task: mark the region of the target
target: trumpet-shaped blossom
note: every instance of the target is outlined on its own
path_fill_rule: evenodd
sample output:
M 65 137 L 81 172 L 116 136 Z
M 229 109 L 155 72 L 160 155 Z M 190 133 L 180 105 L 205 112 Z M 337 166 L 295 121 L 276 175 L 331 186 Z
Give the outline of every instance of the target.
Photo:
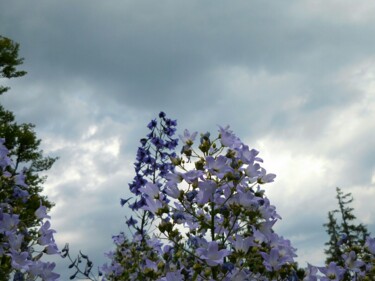
M 345 269 L 340 266 L 339 266 L 334 262 L 330 262 L 328 266 L 326 267 L 318 267 L 319 269 L 325 276 L 321 277 L 321 279 L 322 281 L 326 281 L 333 280 L 338 281 L 342 280 L 343 277 L 345 273 Z
M 33 263 L 32 262 L 29 258 L 29 253 L 27 252 L 21 252 L 11 249 L 10 248 L 8 256 L 10 256 L 12 260 L 11 264 L 13 268 L 20 270 L 29 270 L 29 266 Z
M 39 261 L 37 261 L 31 265 L 30 266 L 30 273 L 35 276 L 39 276 L 42 280 L 48 281 L 52 281 L 59 280 L 60 275 L 54 272 L 53 271 L 56 265 L 54 262 L 46 262 L 46 263 Z
M 16 230 L 19 223 L 20 222 L 19 215 L 14 214 L 2 213 L 0 223 L 0 233 L 6 234 L 12 233 Z
M 242 144 L 240 139 L 232 132 L 234 131 L 229 130 L 229 126 L 228 126 L 224 128 L 223 127 L 219 127 L 220 136 L 220 140 L 221 144 L 225 147 L 234 148 L 239 148 L 241 145 Z
M 362 271 L 361 270 L 360 268 L 364 266 L 365 264 L 363 261 L 357 260 L 356 252 L 352 251 L 348 254 L 343 254 L 343 258 L 345 263 L 345 267 L 348 269 L 358 273 Z
M 8 236 L 8 240 L 10 248 L 14 250 L 19 251 L 21 247 L 21 245 L 24 239 L 24 235 L 20 234 L 12 233 Z
M 216 160 L 215 158 L 211 156 L 207 156 L 206 159 L 206 163 L 207 163 L 205 167 L 207 170 L 209 172 L 221 179 L 228 173 L 233 171 L 233 170 L 229 165 L 229 159 L 223 155 L 219 155 Z
M 223 249 L 219 250 L 219 246 L 217 242 L 216 241 L 212 241 L 208 243 L 207 247 L 202 247 L 197 249 L 196 251 L 200 259 L 202 259 L 206 261 L 209 266 L 214 266 L 225 263 L 224 262 L 224 257 L 228 256 L 231 252 L 227 249 Z
M 36 217 L 39 219 L 51 219 L 51 218 L 47 213 L 47 208 L 41 204 L 43 203 L 41 202 L 40 201 L 40 205 L 39 207 L 35 212 Z
M 197 194 L 197 200 L 196 200 L 198 204 L 205 204 L 210 201 L 212 202 L 214 197 L 214 194 L 217 189 L 217 184 L 213 181 L 204 181 L 198 183 L 199 190 Z
M 260 253 L 264 260 L 263 263 L 266 268 L 266 270 L 271 271 L 276 271 L 280 269 L 281 267 L 285 262 L 285 258 L 283 258 L 280 254 L 278 249 L 274 248 L 272 248 L 269 254 L 268 254 L 264 252 L 260 252 Z
M 232 243 L 235 250 L 239 252 L 241 252 L 245 254 L 248 252 L 251 246 L 256 246 L 256 245 L 253 240 L 253 237 L 242 237 L 244 236 L 237 234 L 239 235 L 236 235 L 235 239 L 232 239 Z
M 183 135 L 179 135 L 179 137 L 183 144 L 191 146 L 193 143 L 197 135 L 197 132 L 190 133 L 187 129 L 185 129 Z
M 56 231 L 52 229 L 50 229 L 50 223 L 51 222 L 47 221 L 39 228 L 40 237 L 38 240 L 39 244 L 42 245 L 50 245 L 55 244 L 54 238 L 53 237 L 53 233 L 57 232 Z

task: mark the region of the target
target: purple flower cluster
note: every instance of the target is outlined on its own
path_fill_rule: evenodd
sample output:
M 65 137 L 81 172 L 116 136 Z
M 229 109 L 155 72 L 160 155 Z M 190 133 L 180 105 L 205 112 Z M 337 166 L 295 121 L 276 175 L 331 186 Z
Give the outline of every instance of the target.
M 155 119 L 150 122 L 147 126 L 150 131 L 146 138 L 140 139 L 141 145 L 138 149 L 136 157 L 136 161 L 134 164 L 136 175 L 133 180 L 133 182 L 129 184 L 130 191 L 135 195 L 140 196 L 141 197 L 129 206 L 134 210 L 138 210 L 146 204 L 144 193 L 139 190 L 148 183 L 152 183 L 161 186 L 161 181 L 174 167 L 171 162 L 171 158 L 174 158 L 176 155 L 174 151 L 178 144 L 178 139 L 172 137 L 175 134 L 177 122 L 174 120 L 167 118 L 164 112 L 159 112 L 159 120 Z M 124 205 L 128 200 L 121 199 L 121 204 Z
M 115 237 L 116 251 L 109 254 L 112 262 L 102 268 L 106 280 L 275 280 L 289 277 L 296 268 L 295 257 L 295 250 L 291 245 L 290 241 L 276 234 L 271 228 L 280 217 L 260 186 L 273 181 L 275 176 L 261 167 L 262 159 L 258 157 L 258 151 L 247 146 L 227 128 L 220 128 L 218 137 L 212 140 L 209 133 L 201 135 L 197 150 L 194 145 L 197 133 L 190 133 L 186 129 L 180 138 L 183 143 L 182 154 L 177 157 L 173 152 L 167 156 L 171 161 L 167 173 L 161 172 L 160 166 L 153 164 L 163 158 L 151 157 L 151 151 L 157 152 L 166 148 L 164 140 L 157 123 L 154 119 L 148 126 L 150 130 L 157 130 L 159 139 L 153 141 L 154 132 L 141 141 L 142 145 L 137 153 L 136 176 L 129 189 L 141 198 L 129 206 L 134 210 L 141 210 L 148 213 L 153 218 L 149 233 L 143 233 L 132 216 L 126 223 L 137 230 L 133 235 L 132 239 L 128 239 L 124 233 Z M 141 225 L 145 218 L 140 215 Z
M 159 123 L 156 119 L 147 124 L 152 133 L 140 141 L 142 145 L 138 150 L 135 166 L 136 175 L 130 186 L 131 192 L 139 198 L 133 203 L 129 204 L 131 198 L 122 200 L 122 205 L 128 204 L 133 211 L 142 213 L 130 217 L 126 222 L 130 229 L 136 230 L 129 238 L 125 233 L 112 237 L 117 249 L 107 254 L 111 262 L 102 267 L 103 280 L 155 280 L 160 281 L 183 280 L 220 280 L 224 281 L 269 280 L 302 280 L 306 281 L 327 280 L 362 280 L 371 269 L 374 262 L 375 243 L 373 238 L 368 238 L 366 244 L 366 259 L 357 257 L 355 252 L 348 251 L 343 255 L 344 267 L 332 262 L 323 268 L 310 265 L 305 269 L 300 269 L 295 262 L 296 250 L 289 241 L 276 233 L 273 229 L 274 224 L 281 218 L 266 196 L 262 185 L 272 182 L 276 176 L 262 167 L 263 160 L 258 157 L 259 152 L 243 143 L 229 128 L 220 127 L 218 137 L 211 139 L 209 133 L 201 134 L 197 142 L 197 132 L 190 133 L 187 129 L 180 137 L 182 144 L 181 156 L 173 153 L 178 141 L 171 138 L 175 132 L 175 121 L 166 121 L 165 114 L 161 112 Z
M 28 187 L 25 182 L 25 178 L 24 174 L 13 175 L 6 169 L 11 166 L 12 162 L 8 155 L 9 151 L 4 145 L 5 140 L 0 138 L 0 164 L 1 192 L 2 197 L 7 199 L 0 203 L 0 257 L 3 261 L 7 257 L 11 259 L 11 266 L 14 273 L 14 280 L 33 280 L 40 278 L 43 280 L 57 280 L 60 276 L 52 271 L 56 265 L 53 263 L 41 261 L 43 255 L 59 254 L 53 235 L 56 232 L 50 228 L 50 222 L 44 219 L 50 219 L 46 212 L 46 208 L 40 202 L 40 206 L 35 212 L 35 218 L 40 224 L 40 229 L 27 229 L 24 225 L 16 209 L 22 208 L 22 204 L 27 204 L 29 197 Z M 37 238 L 34 241 L 35 234 Z
M 130 201 L 133 198 L 121 199 L 121 205 L 124 206 L 127 202 L 130 208 L 136 213 L 141 223 L 137 226 L 137 220 L 131 216 L 126 222 L 129 227 L 136 230 L 137 235 L 141 235 L 144 240 L 145 228 L 149 221 L 154 219 L 154 212 L 161 205 L 153 198 L 157 195 L 160 200 L 167 200 L 162 188 L 167 174 L 174 170 L 174 166 L 170 160 L 176 157 L 174 150 L 178 144 L 178 139 L 173 137 L 175 133 L 177 124 L 176 120 L 169 119 L 164 112 L 160 112 L 158 118 L 152 120 L 147 126 L 150 131 L 145 138 L 140 139 L 141 145 L 138 149 L 134 165 L 136 174 L 133 180 L 129 185 L 129 189 L 137 197 L 131 204 Z
M 160 112 L 157 119 L 153 119 L 147 126 L 150 131 L 145 138 L 140 139 L 141 146 L 138 149 L 134 165 L 136 174 L 133 180 L 129 185 L 130 192 L 134 193 L 135 199 L 132 197 L 120 200 L 122 206 L 127 204 L 135 214 L 126 220 L 126 224 L 131 232 L 133 232 L 133 238 L 130 242 L 123 233 L 113 236 L 113 241 L 116 246 L 116 251 L 106 254 L 111 260 L 111 264 L 103 266 L 102 270 L 110 279 L 119 278 L 119 280 L 134 280 L 132 276 L 137 276 L 141 279 L 145 275 L 143 271 L 144 267 L 153 267 L 151 256 L 155 255 L 154 249 L 156 245 L 150 244 L 153 241 L 147 232 L 152 223 L 155 218 L 155 212 L 163 205 L 159 202 L 167 203 L 168 201 L 165 188 L 166 176 L 174 170 L 174 166 L 172 162 L 176 155 L 174 151 L 178 144 L 178 139 L 173 137 L 176 131 L 177 121 L 167 118 L 165 112 Z M 134 266 L 132 270 L 124 270 L 124 266 L 129 267 Z

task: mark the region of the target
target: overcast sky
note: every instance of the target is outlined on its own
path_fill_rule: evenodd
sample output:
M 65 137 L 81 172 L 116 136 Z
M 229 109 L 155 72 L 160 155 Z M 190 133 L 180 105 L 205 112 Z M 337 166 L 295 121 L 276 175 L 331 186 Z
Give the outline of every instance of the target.
M 276 182 L 266 187 L 266 193 L 283 219 L 276 224 L 276 229 L 298 249 L 298 261 L 305 267 L 306 261 L 322 266 L 324 243 L 329 239 L 322 225 L 326 222 L 328 211 L 336 208 L 335 189 L 337 185 L 345 192 L 351 192 L 355 199 L 353 205 L 358 221 L 367 224 L 370 232 L 375 233 L 375 36 L 375 2 L 359 0 L 263 1 L 196 1 L 58 0 L 10 1 L 0 0 L 0 34 L 21 43 L 20 55 L 26 59 L 22 68 L 28 72 L 27 76 L 6 82 L 12 89 L 1 97 L 1 103 L 15 114 L 18 121 L 34 123 L 46 155 L 61 157 L 48 174 L 45 193 L 56 205 L 51 212 L 53 228 L 57 230 L 56 238 L 60 248 L 69 241 L 73 253 L 80 249 L 100 265 L 107 261 L 103 254 L 112 248 L 111 235 L 125 230 L 124 217 L 127 211 L 119 206 L 119 198 L 129 196 L 128 185 L 134 175 L 133 164 L 139 139 L 147 133 L 146 123 L 163 109 L 169 117 L 178 120 L 179 133 L 187 128 L 201 132 L 217 130 L 217 125 L 230 125 L 240 138 L 250 146 L 259 150 L 266 170 L 277 174 Z M 65 279 L 67 260 L 59 261 L 58 269 Z

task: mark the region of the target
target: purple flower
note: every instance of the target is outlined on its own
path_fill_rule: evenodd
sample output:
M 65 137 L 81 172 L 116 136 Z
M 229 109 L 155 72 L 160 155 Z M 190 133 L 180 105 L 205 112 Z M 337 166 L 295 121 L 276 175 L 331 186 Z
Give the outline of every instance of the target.
M 295 253 L 296 249 L 291 246 L 291 244 L 290 240 L 285 239 L 281 236 L 280 236 L 275 233 L 272 233 L 268 236 L 270 237 L 270 241 L 269 243 L 272 248 L 277 248 L 279 252 L 280 257 L 286 262 L 290 262 L 292 263 L 294 262 L 293 258 L 297 256 Z
M 184 280 L 184 276 L 182 275 L 180 271 L 175 271 L 173 272 L 168 272 L 165 277 L 163 277 L 157 280 L 158 281 L 171 281 Z
M 267 221 L 271 220 L 280 219 L 282 218 L 277 214 L 276 209 L 276 207 L 272 205 L 270 205 L 270 202 L 268 198 L 263 198 L 261 199 L 257 198 L 259 199 L 258 201 L 260 206 L 258 207 L 258 211 L 262 214 L 263 218 L 267 220 Z
M 0 221 L 0 233 L 6 233 L 4 234 L 10 233 L 16 230 L 19 222 L 20 222 L 19 215 L 4 213 L 2 214 L 2 218 Z
M 303 280 L 304 281 L 316 281 L 318 280 L 318 276 L 317 275 L 318 271 L 317 267 L 313 266 L 312 265 L 308 263 L 308 267 L 305 271 L 305 276 Z
M 160 238 L 154 237 L 151 238 L 147 240 L 147 245 L 155 251 L 159 253 L 160 254 L 164 253 L 163 252 L 162 249 L 163 243 L 158 239 Z
M 182 224 L 185 220 L 186 218 L 184 212 L 178 211 L 177 211 L 173 213 L 172 217 L 174 222 L 178 224 Z
M 192 170 L 187 172 L 183 174 L 182 175 L 182 176 L 187 183 L 191 184 L 195 182 L 200 178 L 203 176 L 203 171 L 199 170 Z
M 191 146 L 193 143 L 196 137 L 197 133 L 198 132 L 194 132 L 191 134 L 186 128 L 183 135 L 179 135 L 180 138 L 183 143 L 189 146 Z
M 357 273 L 361 272 L 360 266 L 361 267 L 365 265 L 365 264 L 363 261 L 357 260 L 356 253 L 353 251 L 351 251 L 348 255 L 344 254 L 342 256 L 345 262 L 346 269 L 347 268 Z
M 365 245 L 371 254 L 375 255 L 375 238 L 367 237 Z
M 242 270 L 237 269 L 239 268 L 235 268 L 229 273 L 228 277 L 229 278 L 224 280 L 227 281 L 249 281 L 258 280 L 254 278 L 250 278 L 252 277 L 250 273 L 246 270 L 242 269 Z
M 258 183 L 262 184 L 267 183 L 273 182 L 276 177 L 276 175 L 271 173 L 272 174 L 266 174 L 266 171 L 263 167 L 262 169 L 261 167 L 259 176 L 258 181 Z
M 253 164 L 255 165 L 248 165 L 246 169 L 245 168 L 245 173 L 249 178 L 250 183 L 252 183 L 256 182 L 259 176 L 259 172 L 260 166 L 258 163 Z
M 157 270 L 157 264 L 154 262 L 148 259 L 146 259 L 145 264 L 146 262 L 145 267 L 146 268 L 151 269 L 156 272 Z
M 224 175 L 228 173 L 228 172 L 232 172 L 233 170 L 229 165 L 229 159 L 223 155 L 219 155 L 215 160 L 215 158 L 211 156 L 207 156 L 206 159 L 206 164 L 205 168 L 211 173 L 214 175 L 217 175 L 220 179 L 224 177 Z
M 133 219 L 133 218 L 131 215 L 130 219 L 127 220 L 126 223 L 128 226 L 128 227 L 133 226 L 133 227 L 137 224 L 137 220 Z
M 161 149 L 164 145 L 164 141 L 162 139 L 158 137 L 155 137 L 151 139 L 152 144 L 153 144 L 159 149 Z
M 157 184 L 147 183 L 145 183 L 147 184 L 138 190 L 145 194 L 150 198 L 154 198 L 159 197 L 159 194 L 160 190 Z
M 12 249 L 10 249 L 9 252 L 11 252 L 7 255 L 11 257 L 12 261 L 11 263 L 13 268 L 20 270 L 25 270 L 27 271 L 32 263 L 33 262 L 29 260 L 29 253 L 27 252 L 19 252 Z
M 124 268 L 117 262 L 112 262 L 114 263 L 109 266 L 108 264 L 105 264 L 101 267 L 101 271 L 107 275 L 109 275 L 113 274 L 115 276 L 119 276 L 124 272 Z
M 123 233 L 122 233 L 118 235 L 113 235 L 112 238 L 113 242 L 117 245 L 121 245 L 125 242 L 125 238 Z
M 196 190 L 193 190 L 186 193 L 186 200 L 190 202 L 192 202 L 198 193 Z
M 45 253 L 49 255 L 58 254 L 60 253 L 56 244 L 51 244 L 47 245 L 43 251 Z
M 278 249 L 272 248 L 269 254 L 262 252 L 260 252 L 263 258 L 264 259 L 263 264 L 266 268 L 267 271 L 276 271 L 280 269 L 285 262 L 281 256 L 280 257 L 279 251 Z
M 246 164 L 251 164 L 252 166 L 255 160 L 262 162 L 262 159 L 256 157 L 259 153 L 257 150 L 253 149 L 249 150 L 249 147 L 246 145 L 242 145 L 240 148 L 236 149 L 237 154 L 237 158 L 241 159 L 242 162 Z
M 224 271 L 228 271 L 231 272 L 234 268 L 235 267 L 233 263 L 229 262 L 225 262 L 222 264 L 222 268 Z
M 163 119 L 165 120 L 165 124 L 170 127 L 173 126 L 177 126 L 177 120 L 174 120 L 166 118 L 167 119 Z
M 154 214 L 155 213 L 161 208 L 163 207 L 163 203 L 158 199 L 153 199 L 149 197 L 147 198 L 146 199 L 146 205 L 142 206 L 141 209 L 150 211 L 150 212 Z
M 174 140 L 168 141 L 165 143 L 166 147 L 170 150 L 172 150 L 176 148 L 178 144 L 178 140 L 176 139 L 172 139 Z M 168 132 L 168 135 L 172 133 L 170 132 Z M 174 134 L 174 131 L 173 132 Z
M 167 181 L 166 185 L 168 186 L 172 186 L 177 187 L 177 184 L 181 182 L 183 179 L 183 177 L 181 173 L 179 172 L 172 172 L 174 173 L 169 173 L 164 177 L 168 180 Z
M 330 262 L 330 264 L 326 267 L 318 267 L 318 268 L 322 274 L 323 273 L 325 276 L 320 279 L 323 281 L 328 281 L 333 280 L 337 281 L 342 280 L 343 277 L 345 273 L 345 269 L 344 269 L 336 264 L 335 262 Z
M 146 126 L 151 130 L 152 130 L 157 126 L 157 122 L 154 118 L 154 120 L 150 120 L 152 121 Z
M 205 204 L 210 201 L 212 201 L 214 193 L 217 189 L 217 184 L 213 181 L 210 180 L 201 182 L 198 183 L 199 191 L 197 195 L 197 203 L 200 204 Z
M 230 130 L 229 131 L 229 126 L 223 128 L 219 126 L 220 138 L 221 144 L 225 147 L 234 148 L 239 147 L 241 146 L 241 142 L 239 138 Z
M 43 280 L 47 281 L 51 281 L 58 280 L 60 276 L 59 274 L 53 272 L 54 267 L 55 269 L 56 264 L 52 262 L 53 263 L 48 262 L 36 261 L 30 267 L 30 271 L 34 276 L 38 276 Z
M 43 206 L 41 201 L 40 200 L 40 205 L 38 209 L 35 212 L 36 217 L 39 219 L 43 219 L 48 218 L 46 219 L 50 219 L 52 218 L 48 215 L 47 214 L 47 208 L 44 206 Z
M 173 198 L 177 199 L 180 195 L 180 191 L 177 186 L 173 185 L 170 185 L 167 183 L 165 188 L 164 191 L 167 195 Z
M 215 241 L 213 241 L 208 243 L 208 247 L 206 248 L 198 248 L 196 251 L 200 258 L 206 261 L 209 266 L 215 266 L 221 264 L 224 262 L 223 258 L 231 254 L 231 252 L 230 251 L 226 249 L 218 250 L 218 243 Z
M 41 235 L 38 240 L 38 243 L 41 245 L 51 245 L 55 244 L 55 241 L 53 237 L 53 233 L 57 232 L 56 231 L 52 229 L 48 229 L 50 228 L 50 222 L 48 221 L 46 221 L 41 227 L 39 230 L 40 235 Z
M 15 184 L 22 187 L 28 187 L 28 186 L 25 182 L 26 178 L 25 171 L 24 169 L 21 173 L 16 175 L 15 178 Z
M 120 198 L 120 203 L 122 207 L 133 197 L 130 197 L 126 199 Z
M 140 200 L 136 200 L 133 204 L 129 204 L 129 206 L 133 211 L 141 209 L 142 207 L 146 205 L 146 199 L 143 197 L 141 197 Z
M 29 192 L 20 188 L 17 186 L 15 186 L 13 190 L 13 195 L 15 198 L 19 198 L 21 199 L 23 203 L 27 203 L 26 202 L 29 196 Z
M 11 165 L 12 161 L 11 160 L 8 156 L 9 150 L 4 146 L 5 140 L 4 138 L 0 138 L 0 168 L 4 171 L 5 168 Z
M 236 251 L 241 252 L 245 254 L 247 253 L 250 247 L 250 246 L 254 246 L 256 245 L 253 241 L 253 237 L 246 237 L 246 238 L 241 235 L 236 235 L 236 236 L 235 240 L 232 240 L 232 242 L 233 246 Z
M 9 244 L 10 248 L 14 250 L 19 251 L 24 238 L 24 235 L 20 234 L 15 234 L 11 233 L 8 237 Z

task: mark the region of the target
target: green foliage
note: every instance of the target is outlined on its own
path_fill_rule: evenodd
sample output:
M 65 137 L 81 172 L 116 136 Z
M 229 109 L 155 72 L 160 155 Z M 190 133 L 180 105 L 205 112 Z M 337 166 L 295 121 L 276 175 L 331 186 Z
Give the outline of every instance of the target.
M 30 239 L 27 243 L 32 244 L 37 238 L 37 229 L 35 229 L 38 221 L 34 213 L 39 207 L 41 203 L 49 209 L 54 205 L 45 196 L 41 195 L 43 189 L 42 185 L 47 178 L 39 173 L 49 170 L 57 159 L 53 157 L 45 157 L 42 150 L 40 148 L 41 140 L 37 138 L 35 131 L 35 125 L 28 123 L 24 123 L 20 124 L 15 121 L 15 117 L 13 113 L 7 110 L 0 104 L 0 138 L 5 138 L 5 146 L 9 149 L 14 165 L 7 170 L 14 176 L 23 171 L 26 177 L 25 182 L 29 186 L 28 190 L 30 197 L 26 204 L 20 199 L 14 202 L 13 210 L 20 215 L 21 221 L 25 224 L 25 228 L 32 234 Z M 19 45 L 11 40 L 4 37 L 0 36 L 0 78 L 10 78 L 24 76 L 26 72 L 17 70 L 16 66 L 22 64 L 23 59 L 18 58 Z M 0 202 L 5 202 L 9 196 L 13 191 L 13 186 L 7 183 L 4 178 L 1 178 L 0 185 Z M 8 276 L 11 268 L 9 257 L 5 256 L 0 258 L 1 271 L 0 275 Z M 5 92 L 10 88 L 0 86 L 0 94 Z M 25 243 L 24 247 L 28 246 Z
M 365 247 L 366 239 L 369 235 L 366 225 L 355 223 L 356 217 L 353 212 L 355 210 L 349 205 L 354 201 L 351 193 L 344 194 L 338 186 L 336 189 L 337 194 L 336 196 L 339 208 L 329 212 L 328 215 L 328 223 L 323 225 L 330 238 L 325 244 L 329 248 L 325 249 L 326 259 L 326 264 L 333 262 L 343 267 L 345 266 L 345 261 L 342 254 L 347 254 L 353 251 L 355 252 L 357 259 L 361 260 L 367 263 L 371 263 L 371 259 L 369 254 Z M 371 271 L 364 280 L 374 280 L 375 275 Z M 344 280 L 352 280 L 353 276 L 351 276 L 347 273 L 344 278 Z
M 15 68 L 23 63 L 23 58 L 19 58 L 18 55 L 19 48 L 19 44 L 14 42 L 10 39 L 2 36 L 0 36 L 0 78 L 11 78 L 24 76 L 26 73 L 26 71 L 20 71 Z M 9 89 L 8 87 L 0 86 L 0 95 L 5 92 Z
M 327 255 L 326 264 L 328 264 L 332 261 L 342 260 L 341 259 L 342 254 L 341 248 L 337 245 L 339 245 L 340 236 L 341 236 L 339 232 L 340 227 L 337 222 L 336 218 L 334 216 L 335 211 L 330 211 L 328 214 L 328 218 L 329 222 L 325 224 L 324 225 L 329 236 L 330 236 L 330 240 L 324 244 L 328 246 L 328 249 L 325 250 L 325 254 Z

